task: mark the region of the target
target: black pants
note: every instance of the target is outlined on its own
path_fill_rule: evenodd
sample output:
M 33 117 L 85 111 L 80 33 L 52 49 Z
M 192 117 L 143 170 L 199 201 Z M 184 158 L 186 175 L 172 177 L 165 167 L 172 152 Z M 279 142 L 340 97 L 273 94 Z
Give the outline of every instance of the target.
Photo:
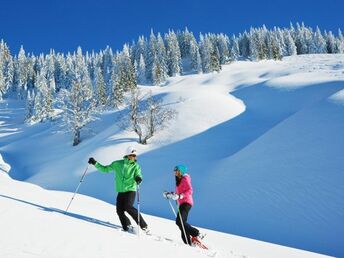
M 187 244 L 191 245 L 191 236 L 198 236 L 199 232 L 199 230 L 193 227 L 189 224 L 188 225 L 187 220 L 188 214 L 192 207 L 190 204 L 184 203 L 179 206 L 179 213 L 181 214 L 177 214 L 176 223 L 178 226 L 181 232 L 181 236 L 184 243 Z M 185 232 L 186 234 L 186 238 L 185 238 L 183 229 L 183 225 L 184 225 Z M 181 217 L 183 224 L 181 222 L 180 217 Z
M 132 224 L 131 223 L 129 219 L 125 214 L 126 211 L 134 220 L 138 225 L 138 210 L 134 207 L 133 206 L 135 200 L 136 192 L 132 191 L 129 192 L 119 193 L 118 192 L 116 203 L 116 210 L 120 220 L 123 230 L 127 231 L 128 230 L 128 226 Z M 147 227 L 147 225 L 140 213 L 140 227 L 143 228 Z

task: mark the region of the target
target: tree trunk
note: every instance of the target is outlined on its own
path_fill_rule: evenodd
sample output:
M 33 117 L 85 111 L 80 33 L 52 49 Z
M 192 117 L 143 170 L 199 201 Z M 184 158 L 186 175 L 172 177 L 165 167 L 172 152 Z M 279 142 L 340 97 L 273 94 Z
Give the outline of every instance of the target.
M 74 133 L 73 146 L 75 146 L 79 144 L 80 142 L 80 131 L 78 128 Z

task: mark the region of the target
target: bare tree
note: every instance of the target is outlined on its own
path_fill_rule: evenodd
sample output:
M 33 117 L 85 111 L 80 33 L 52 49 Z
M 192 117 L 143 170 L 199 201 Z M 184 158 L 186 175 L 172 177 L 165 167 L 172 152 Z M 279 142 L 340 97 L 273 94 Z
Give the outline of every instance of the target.
M 164 105 L 161 98 L 154 98 L 151 91 L 145 97 L 140 90 L 135 90 L 131 91 L 129 102 L 129 114 L 127 122 L 121 125 L 124 126 L 129 130 L 133 130 L 139 137 L 138 142 L 142 144 L 147 144 L 147 141 L 154 136 L 156 132 L 165 128 L 170 120 L 176 117 L 177 113 L 174 109 L 169 108 Z

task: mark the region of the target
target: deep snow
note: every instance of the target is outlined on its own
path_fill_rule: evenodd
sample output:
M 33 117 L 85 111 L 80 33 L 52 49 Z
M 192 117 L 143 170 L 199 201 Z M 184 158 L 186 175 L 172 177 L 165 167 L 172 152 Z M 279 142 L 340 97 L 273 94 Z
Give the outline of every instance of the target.
M 344 152 L 344 94 L 344 55 L 307 55 L 286 58 L 281 61 L 237 62 L 223 67 L 223 71 L 218 74 L 190 75 L 171 78 L 164 87 L 140 87 L 163 97 L 165 102 L 179 111 L 177 119 L 165 130 L 157 134 L 147 146 L 138 145 L 134 134 L 121 131 L 116 125 L 117 112 L 109 112 L 90 125 L 91 130 L 83 134 L 83 141 L 78 147 L 72 147 L 70 135 L 58 132 L 55 122 L 30 126 L 22 124 L 24 110 L 17 101 L 5 101 L 0 103 L 0 153 L 11 168 L 9 173 L 13 178 L 33 183 L 48 189 L 61 190 L 73 192 L 85 168 L 88 157 L 92 156 L 102 163 L 107 164 L 113 160 L 121 158 L 126 147 L 133 144 L 139 151 L 139 162 L 143 168 L 144 182 L 141 188 L 143 212 L 173 220 L 172 213 L 161 195 L 161 191 L 174 189 L 173 166 L 180 163 L 186 164 L 190 170 L 195 190 L 195 205 L 190 214 L 190 221 L 198 226 L 229 233 L 334 256 L 344 256 L 341 240 L 344 236 L 344 193 L 342 159 Z M 114 203 L 113 175 L 103 175 L 91 169 L 79 191 L 110 203 Z M 235 253 L 250 255 L 246 250 L 232 248 Z M 253 252 L 252 256 L 261 256 Z

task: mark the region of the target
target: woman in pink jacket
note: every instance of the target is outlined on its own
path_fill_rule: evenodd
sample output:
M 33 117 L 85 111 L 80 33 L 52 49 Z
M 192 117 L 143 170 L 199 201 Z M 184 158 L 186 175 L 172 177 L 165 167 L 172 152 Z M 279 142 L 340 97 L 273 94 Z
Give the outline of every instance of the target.
M 178 165 L 174 168 L 176 183 L 176 193 L 166 193 L 165 196 L 167 198 L 172 199 L 177 201 L 179 205 L 179 214 L 177 215 L 176 222 L 181 232 L 182 239 L 185 244 L 191 245 L 197 242 L 200 242 L 198 238 L 203 239 L 204 235 L 200 233 L 198 229 L 192 226 L 187 222 L 188 214 L 191 209 L 193 205 L 193 199 L 192 195 L 193 193 L 193 189 L 191 183 L 191 178 L 189 174 L 187 174 L 187 168 L 183 165 Z M 185 228 L 185 233 L 183 232 Z

